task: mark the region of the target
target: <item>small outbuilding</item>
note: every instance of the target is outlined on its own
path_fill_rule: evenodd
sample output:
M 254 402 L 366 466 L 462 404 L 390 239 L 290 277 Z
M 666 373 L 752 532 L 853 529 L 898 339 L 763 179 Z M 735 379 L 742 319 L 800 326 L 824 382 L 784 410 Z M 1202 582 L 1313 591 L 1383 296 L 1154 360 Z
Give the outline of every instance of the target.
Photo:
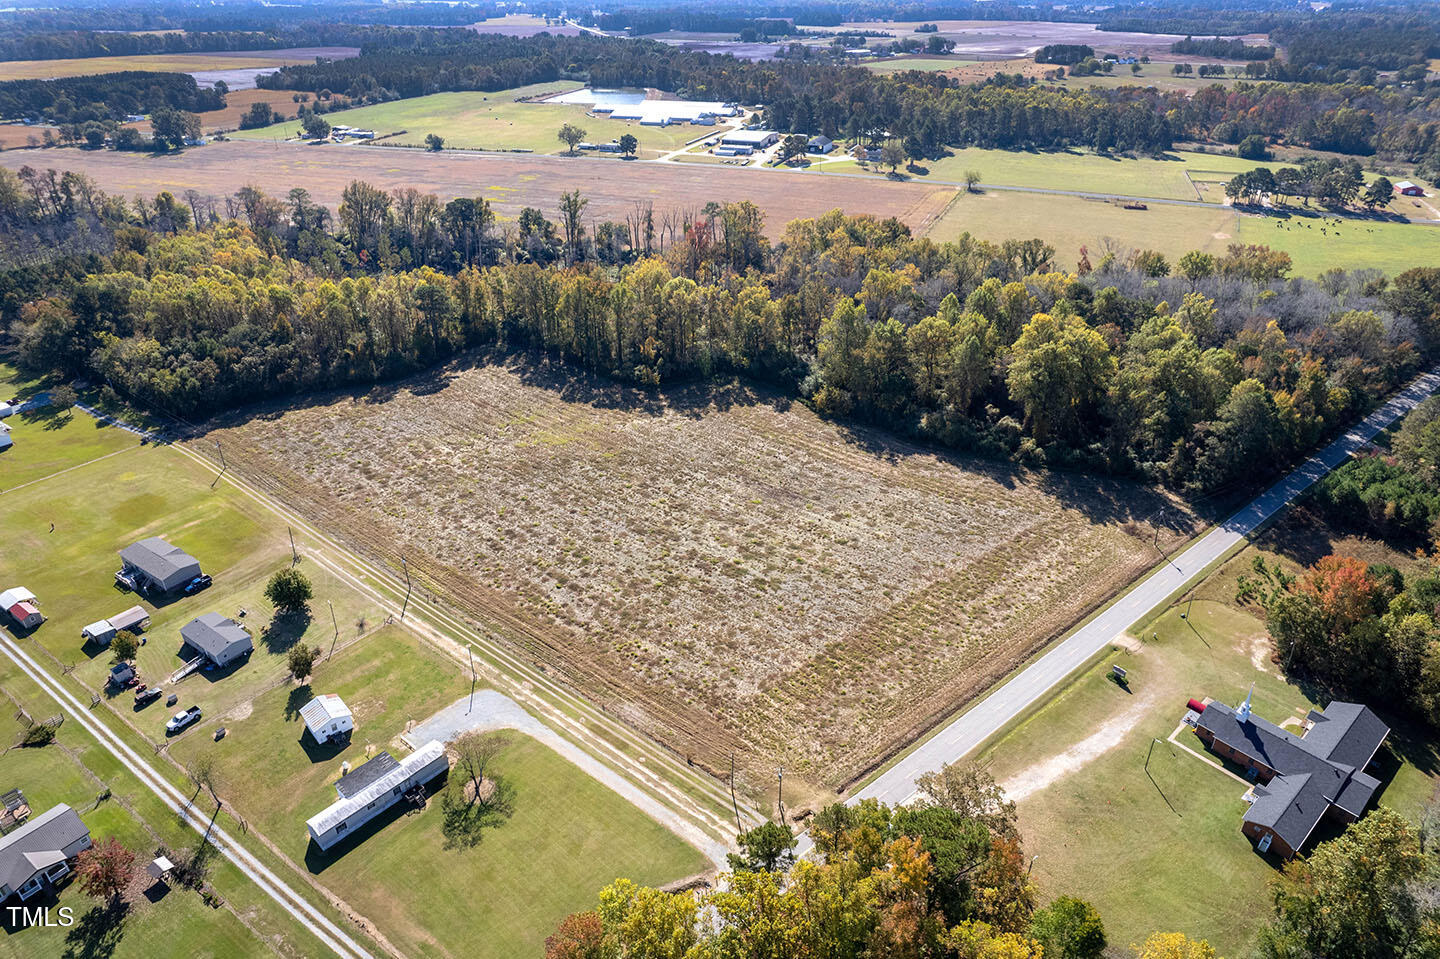
M 0 419 L 8 417 L 15 412 L 15 406 L 8 402 L 0 401 Z
M 150 621 L 149 613 L 142 607 L 137 605 L 109 618 L 108 623 L 116 631 L 127 631 L 133 633 L 140 633 L 149 627 Z
M 0 593 L 0 607 L 20 629 L 32 629 L 42 624 L 45 618 L 38 608 L 38 603 L 34 594 L 24 587 L 15 587 Z
M 835 149 L 834 141 L 823 135 L 817 135 L 809 139 L 806 149 L 808 153 L 816 155 L 822 155 L 827 154 Z
M 160 537 L 149 537 L 121 550 L 122 568 L 116 575 L 117 580 L 123 585 L 139 591 L 166 593 L 179 589 L 201 574 L 200 564 L 194 557 Z
M 103 646 L 108 646 L 115 636 L 117 631 L 107 620 L 101 620 L 81 628 L 82 640 L 88 643 L 93 643 Z
M 331 741 L 348 738 L 354 728 L 353 715 L 340 696 L 333 694 L 322 694 L 315 697 L 299 711 L 307 729 L 318 744 L 324 744 Z
M 181 633 L 184 643 L 205 659 L 216 666 L 223 667 L 238 661 L 253 652 L 253 642 L 249 633 L 241 624 L 215 611 L 196 618 L 182 627 Z
M 1395 184 L 1394 189 L 1397 194 L 1407 196 L 1414 196 L 1423 197 L 1425 194 L 1423 187 L 1413 182 L 1407 180 Z

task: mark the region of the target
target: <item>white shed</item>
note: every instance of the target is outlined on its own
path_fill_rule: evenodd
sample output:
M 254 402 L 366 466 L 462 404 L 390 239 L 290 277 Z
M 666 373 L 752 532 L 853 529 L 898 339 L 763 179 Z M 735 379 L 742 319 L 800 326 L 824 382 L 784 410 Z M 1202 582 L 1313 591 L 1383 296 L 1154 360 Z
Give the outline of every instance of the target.
M 301 709 L 300 713 L 308 730 L 317 743 L 324 744 L 333 739 L 348 736 L 354 729 L 353 714 L 337 694 L 322 694 L 314 698 Z

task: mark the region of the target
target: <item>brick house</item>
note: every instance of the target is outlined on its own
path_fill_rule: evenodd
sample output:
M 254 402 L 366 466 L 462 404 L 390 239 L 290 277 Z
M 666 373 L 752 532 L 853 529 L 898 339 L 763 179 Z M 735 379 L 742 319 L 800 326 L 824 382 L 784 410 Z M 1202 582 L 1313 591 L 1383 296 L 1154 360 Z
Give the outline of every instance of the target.
M 1209 704 L 1199 717 L 1194 731 L 1210 751 L 1245 768 L 1247 776 L 1256 782 L 1252 802 L 1242 821 L 1242 831 L 1263 852 L 1272 851 L 1288 860 L 1301 851 L 1321 821 L 1349 823 L 1361 817 L 1381 783 L 1366 771 L 1390 729 L 1364 705 L 1332 701 L 1323 711 L 1310 711 L 1300 736 L 1251 714 L 1249 697 L 1237 710 L 1218 702 Z

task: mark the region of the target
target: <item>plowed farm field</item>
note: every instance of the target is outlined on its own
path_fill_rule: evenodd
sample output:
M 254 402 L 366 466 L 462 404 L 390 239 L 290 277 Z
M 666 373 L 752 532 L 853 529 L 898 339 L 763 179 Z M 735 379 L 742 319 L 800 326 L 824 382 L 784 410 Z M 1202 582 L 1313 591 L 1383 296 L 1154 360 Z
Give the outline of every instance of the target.
M 388 190 L 409 186 L 438 193 L 444 202 L 457 196 L 485 196 L 502 217 L 516 218 L 524 206 L 536 207 L 554 218 L 562 193 L 577 189 L 591 201 L 585 215 L 597 222 L 633 215 L 637 201 L 652 203 L 657 216 L 666 211 L 698 210 L 710 201 L 753 200 L 766 214 L 766 232 L 777 238 L 789 221 L 840 208 L 848 213 L 898 217 L 920 234 L 938 219 L 955 193 L 954 187 L 867 180 L 862 190 L 847 182 L 826 182 L 822 178 L 687 164 L 663 164 L 610 159 L 481 154 L 446 151 L 437 154 L 403 147 L 277 144 L 233 140 L 166 155 L 72 149 L 0 152 L 0 164 L 16 170 L 25 165 L 86 172 L 105 192 L 152 197 L 164 189 L 178 196 L 190 188 L 219 199 L 249 184 L 281 199 L 293 187 L 307 188 L 314 200 L 336 209 L 342 189 L 357 178 Z
M 800 405 L 742 384 L 649 394 L 553 370 L 540 361 L 482 358 L 371 392 L 335 394 L 295 408 L 260 408 L 213 424 L 193 448 L 212 452 L 218 439 L 229 464 L 359 550 L 398 566 L 403 552 L 420 593 L 440 595 L 634 725 L 715 771 L 736 751 L 754 786 L 783 764 L 787 780 L 838 789 L 959 707 L 1158 558 L 1147 519 L 1168 501 L 1144 488 L 939 454 L 873 431 L 825 422 Z M 1159 531 L 1162 546 L 1183 536 L 1171 527 Z

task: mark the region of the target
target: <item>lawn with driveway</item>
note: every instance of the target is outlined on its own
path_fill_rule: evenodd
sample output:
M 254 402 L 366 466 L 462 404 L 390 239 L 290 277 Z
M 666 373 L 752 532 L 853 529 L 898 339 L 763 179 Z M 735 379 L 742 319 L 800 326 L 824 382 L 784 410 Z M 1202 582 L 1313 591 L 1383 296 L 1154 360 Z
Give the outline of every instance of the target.
M 1278 724 L 1325 705 L 1279 675 L 1263 620 L 1234 602 L 1236 576 L 1248 570 L 1257 548 L 1251 546 L 1198 586 L 1193 604 L 1178 602 L 1077 676 L 1061 692 L 988 744 L 978 758 L 1018 799 L 1021 830 L 1044 895 L 1074 894 L 1092 902 L 1101 912 L 1112 942 L 1124 946 L 1160 929 L 1206 938 L 1225 956 L 1244 955 L 1268 912 L 1268 882 L 1276 873 L 1279 861 L 1256 853 L 1240 831 L 1246 785 L 1167 741 L 1186 712 L 1186 700 L 1208 696 L 1234 706 L 1254 687 L 1254 713 Z M 1433 742 L 1388 715 L 1394 729 L 1378 757 L 1384 785 L 1377 801 L 1413 818 L 1436 788 L 1437 763 Z M 1174 738 L 1203 756 L 1210 756 L 1187 727 Z M 1406 561 L 1372 542 L 1368 558 Z M 1363 545 L 1338 538 L 1326 548 L 1352 552 Z M 1112 665 L 1127 669 L 1127 689 L 1111 680 Z M 1260 545 L 1271 549 L 1277 544 L 1267 536 Z

